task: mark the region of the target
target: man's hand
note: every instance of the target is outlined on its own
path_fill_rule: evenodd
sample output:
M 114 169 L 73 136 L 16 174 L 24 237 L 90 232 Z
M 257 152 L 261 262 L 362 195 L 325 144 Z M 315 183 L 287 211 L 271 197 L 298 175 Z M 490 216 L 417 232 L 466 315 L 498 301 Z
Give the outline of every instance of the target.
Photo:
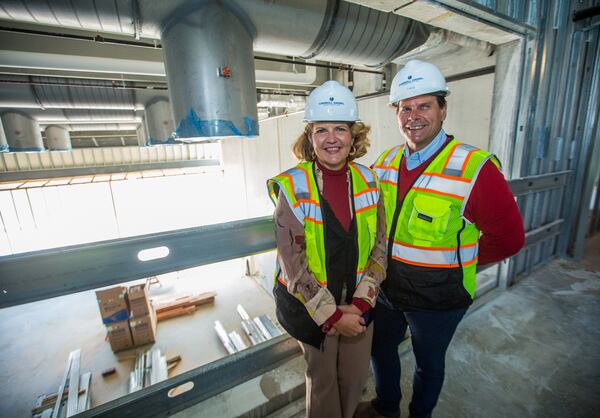
M 354 313 L 348 313 L 344 312 L 341 318 L 333 325 L 333 329 L 334 329 L 342 335 L 349 337 L 353 337 L 365 332 L 366 329 L 363 318 L 359 315 Z

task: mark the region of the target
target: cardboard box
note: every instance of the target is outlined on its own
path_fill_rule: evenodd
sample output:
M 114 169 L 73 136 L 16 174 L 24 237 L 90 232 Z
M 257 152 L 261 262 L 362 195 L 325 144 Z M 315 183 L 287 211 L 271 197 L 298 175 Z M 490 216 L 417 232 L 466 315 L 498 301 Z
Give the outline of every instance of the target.
M 133 341 L 131 331 L 130 332 L 129 320 L 124 320 L 110 323 L 106 326 L 108 338 L 112 349 L 115 352 L 125 349 L 133 347 Z
M 136 318 L 149 315 L 152 308 L 149 299 L 148 294 L 147 287 L 145 283 L 137 285 L 129 286 L 128 296 L 130 311 L 130 318 Z
M 117 286 L 109 289 L 96 291 L 96 295 L 104 325 L 129 319 L 129 311 L 127 293 L 127 287 L 123 286 Z
M 130 319 L 129 323 L 134 345 L 137 346 L 155 342 L 156 334 L 157 320 L 155 312 L 151 309 L 148 315 L 138 317 Z

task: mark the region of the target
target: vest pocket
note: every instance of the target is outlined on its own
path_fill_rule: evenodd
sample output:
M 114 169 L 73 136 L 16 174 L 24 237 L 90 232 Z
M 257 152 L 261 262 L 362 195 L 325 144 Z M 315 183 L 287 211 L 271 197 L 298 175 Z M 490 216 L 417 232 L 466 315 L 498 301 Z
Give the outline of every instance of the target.
M 413 205 L 408 224 L 408 232 L 416 239 L 430 241 L 438 241 L 443 239 L 448 227 L 451 210 L 451 203 L 446 200 L 427 195 L 417 195 L 413 201 Z

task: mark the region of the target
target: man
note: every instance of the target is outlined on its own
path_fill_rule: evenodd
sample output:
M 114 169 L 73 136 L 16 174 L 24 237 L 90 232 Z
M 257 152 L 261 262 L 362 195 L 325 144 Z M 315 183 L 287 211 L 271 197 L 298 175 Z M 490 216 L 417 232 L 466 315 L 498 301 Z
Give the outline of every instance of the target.
M 380 180 L 386 211 L 388 246 L 388 269 L 375 310 L 375 324 L 372 358 L 377 397 L 359 408 L 358 416 L 400 417 L 400 366 L 398 347 L 409 326 L 416 365 L 413 380 L 413 395 L 409 407 L 411 418 L 431 417 L 443 385 L 446 351 L 457 327 L 475 296 L 476 284 L 475 280 L 476 266 L 496 262 L 517 253 L 524 243 L 523 224 L 515 201 L 501 172 L 498 159 L 486 151 L 459 142 L 444 132 L 442 125 L 448 111 L 445 97 L 449 94 L 445 79 L 437 67 L 427 62 L 412 60 L 394 76 L 389 102 L 395 109 L 399 128 L 407 142 L 384 152 L 373 165 Z

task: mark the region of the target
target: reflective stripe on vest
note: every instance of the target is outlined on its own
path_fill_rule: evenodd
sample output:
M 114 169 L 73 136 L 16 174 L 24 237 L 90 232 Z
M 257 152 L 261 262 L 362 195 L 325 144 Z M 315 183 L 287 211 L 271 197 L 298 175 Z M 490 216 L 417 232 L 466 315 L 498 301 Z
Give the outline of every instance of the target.
M 393 218 L 396 211 L 398 179 L 403 150 L 403 146 L 394 147 L 380 156 L 375 165 L 375 170 L 379 178 L 386 205 L 386 218 L 388 226 L 388 238 L 393 240 L 391 257 L 400 262 L 411 265 L 435 268 L 463 268 L 463 286 L 474 298 L 475 286 L 475 267 L 477 262 L 479 230 L 464 217 L 464 211 L 477 176 L 485 163 L 490 158 L 499 167 L 499 162 L 489 153 L 467 144 L 462 144 L 452 138 L 436 156 L 417 179 L 404 198 L 398 216 L 397 226 L 394 232 L 394 237 L 390 237 Z
M 276 203 L 278 198 L 278 191 L 275 186 L 279 186 L 297 219 L 304 227 L 308 268 L 316 278 L 318 283 L 324 286 L 327 284 L 325 246 L 323 219 L 320 203 L 319 193 L 314 175 L 312 162 L 304 162 L 271 179 L 267 183 L 271 199 Z M 356 278 L 357 283 L 361 280 L 368 258 L 375 243 L 375 238 L 377 222 L 377 206 L 379 199 L 379 191 L 377 179 L 373 171 L 359 164 L 349 163 L 352 186 L 352 194 L 354 206 L 354 216 L 356 220 L 358 240 L 358 258 Z M 278 264 L 276 271 L 276 279 L 286 286 L 288 281 Z
M 459 267 L 457 250 L 454 248 L 434 248 L 418 246 L 412 246 L 394 241 L 392 249 L 392 259 L 410 264 L 426 267 L 443 268 L 455 268 Z M 470 265 L 477 261 L 478 245 L 476 242 L 475 244 L 461 245 L 460 249 L 461 261 L 461 265 Z

